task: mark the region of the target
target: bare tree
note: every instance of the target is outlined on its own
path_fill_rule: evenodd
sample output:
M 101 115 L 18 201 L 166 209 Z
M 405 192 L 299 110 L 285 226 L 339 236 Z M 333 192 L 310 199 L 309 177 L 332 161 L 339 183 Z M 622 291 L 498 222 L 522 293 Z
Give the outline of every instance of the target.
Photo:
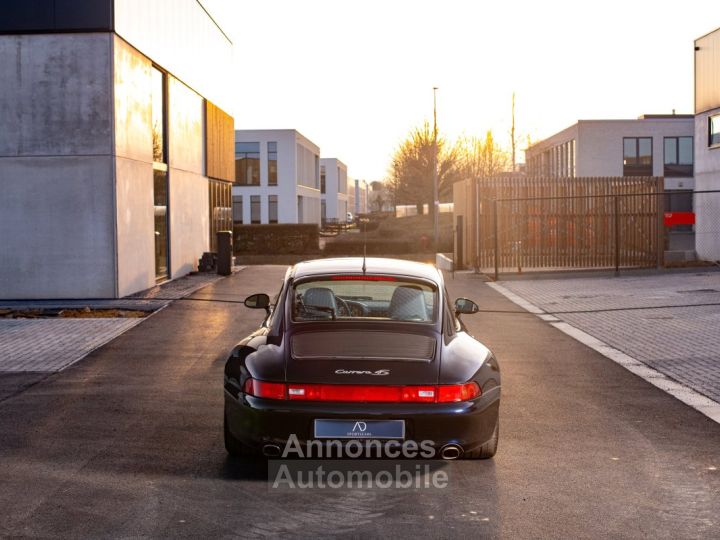
M 495 142 L 492 131 L 488 131 L 484 139 L 476 137 L 464 137 L 458 141 L 456 153 L 458 157 L 458 175 L 460 179 L 493 176 L 509 170 L 511 166 L 510 155 Z
M 417 206 L 418 213 L 422 214 L 422 206 L 428 203 L 431 215 L 434 210 L 433 198 L 434 140 L 434 134 L 430 124 L 426 121 L 421 127 L 415 128 L 396 150 L 391 162 L 389 174 L 389 188 L 392 194 L 394 204 L 413 204 Z M 450 187 L 457 177 L 458 156 L 456 147 L 450 147 L 443 137 L 438 136 L 437 142 L 438 148 L 438 176 L 439 190 L 441 194 L 451 192 Z

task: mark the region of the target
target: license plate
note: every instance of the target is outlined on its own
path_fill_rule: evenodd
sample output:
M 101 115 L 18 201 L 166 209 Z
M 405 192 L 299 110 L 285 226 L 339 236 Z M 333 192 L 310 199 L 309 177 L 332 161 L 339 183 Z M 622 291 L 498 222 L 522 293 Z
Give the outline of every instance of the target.
M 404 420 L 343 420 L 315 419 L 314 424 L 315 438 L 321 439 L 325 438 L 340 439 L 405 439 L 405 424 Z

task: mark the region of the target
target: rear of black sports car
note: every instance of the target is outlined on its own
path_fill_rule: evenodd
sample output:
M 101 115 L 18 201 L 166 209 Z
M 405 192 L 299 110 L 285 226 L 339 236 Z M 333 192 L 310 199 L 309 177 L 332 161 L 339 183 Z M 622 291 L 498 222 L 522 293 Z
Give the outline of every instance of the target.
M 456 325 L 450 325 L 442 317 L 452 317 L 449 306 L 441 299 L 437 289 L 434 310 L 428 310 L 427 321 L 394 320 L 374 315 L 359 319 L 324 316 L 325 310 L 317 310 L 318 319 L 297 321 L 291 305 L 296 289 L 291 288 L 284 301 L 279 301 L 274 322 L 256 333 L 235 348 L 225 368 L 225 445 L 231 454 L 263 453 L 268 456 L 281 455 L 287 442 L 293 438 L 301 443 L 317 440 L 350 441 L 411 441 L 433 447 L 437 457 L 491 458 L 497 446 L 500 391 L 499 367 L 491 352 Z

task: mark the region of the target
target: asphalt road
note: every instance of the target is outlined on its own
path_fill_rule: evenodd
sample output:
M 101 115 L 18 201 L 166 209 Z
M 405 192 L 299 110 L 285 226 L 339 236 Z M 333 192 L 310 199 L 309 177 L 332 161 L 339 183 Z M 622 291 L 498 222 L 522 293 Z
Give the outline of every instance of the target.
M 492 348 L 500 360 L 503 377 L 500 448 L 495 460 L 440 463 L 450 478 L 446 489 L 394 490 L 271 490 L 264 461 L 228 460 L 222 444 L 222 369 L 225 357 L 238 338 L 251 331 L 260 319 L 259 313 L 232 302 L 254 292 L 275 293 L 285 269 L 280 267 L 251 267 L 166 308 L 68 370 L 49 377 L 0 403 L 0 536 L 93 537 L 344 537 L 663 538 L 720 538 L 720 426 L 507 301 L 476 278 L 464 276 L 448 282 L 451 295 L 473 297 L 487 311 L 465 319 L 472 333 Z

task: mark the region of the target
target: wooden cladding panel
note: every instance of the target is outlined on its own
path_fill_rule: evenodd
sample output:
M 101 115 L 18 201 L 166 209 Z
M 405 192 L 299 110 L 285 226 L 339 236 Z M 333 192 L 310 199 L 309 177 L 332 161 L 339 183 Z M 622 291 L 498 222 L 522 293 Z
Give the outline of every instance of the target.
M 234 122 L 233 118 L 211 102 L 206 101 L 206 129 L 207 135 L 206 144 L 207 176 L 211 178 L 233 182 L 235 178 L 234 155 Z

